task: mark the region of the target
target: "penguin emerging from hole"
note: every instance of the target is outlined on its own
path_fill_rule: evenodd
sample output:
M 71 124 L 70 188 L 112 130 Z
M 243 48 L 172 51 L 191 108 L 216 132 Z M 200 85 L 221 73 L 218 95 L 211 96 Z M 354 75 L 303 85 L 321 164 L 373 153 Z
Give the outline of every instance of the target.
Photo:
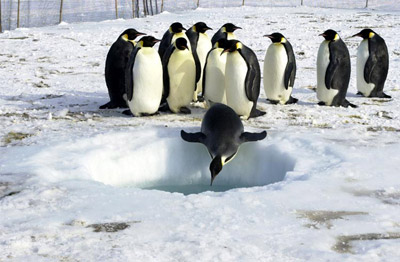
M 234 31 L 238 29 L 243 29 L 240 27 L 238 27 L 231 23 L 226 23 L 214 34 L 211 40 L 212 44 L 213 48 L 214 47 L 217 41 L 222 38 L 229 40 L 233 40 L 237 39 L 235 35 L 234 36 Z
M 261 140 L 265 138 L 267 134 L 266 131 L 256 133 L 244 132 L 244 128 L 242 122 L 235 112 L 229 107 L 225 105 L 217 103 L 208 110 L 204 116 L 201 126 L 201 132 L 193 133 L 188 133 L 181 129 L 181 135 L 182 139 L 188 142 L 195 142 L 204 144 L 207 148 L 212 160 L 209 168 L 211 173 L 211 186 L 216 176 L 220 173 L 220 172 L 225 164 L 232 160 L 236 155 L 242 143 Z
M 291 104 L 295 103 L 299 100 L 291 96 L 295 79 L 296 71 L 296 63 L 294 53 L 290 43 L 281 33 L 272 33 L 274 34 L 264 36 L 271 39 L 272 43 L 267 50 L 264 61 L 263 81 L 265 93 L 269 101 L 274 104 Z
M 336 31 L 330 29 L 321 34 L 325 39 L 321 44 L 318 51 L 317 64 L 317 98 L 320 100 L 319 105 L 351 107 L 358 107 L 346 100 L 346 95 L 350 78 L 351 67 L 350 66 L 350 57 L 348 49 Z
M 383 92 L 384 85 L 387 77 L 389 66 L 389 56 L 387 47 L 384 39 L 371 29 L 365 29 L 352 37 L 358 36 L 363 38 L 358 48 L 357 57 L 357 88 L 360 94 L 364 96 L 369 97 L 392 98 Z
M 199 22 L 195 24 L 189 29 L 185 32 L 190 42 L 191 47 L 193 55 L 196 61 L 196 67 L 198 67 L 200 71 L 200 78 L 196 79 L 197 83 L 195 93 L 194 91 L 193 101 L 198 101 L 198 96 L 202 91 L 202 74 L 204 67 L 206 58 L 208 53 L 212 48 L 211 41 L 206 33 L 207 30 L 213 30 L 209 27 L 203 22 Z M 201 101 L 201 96 L 200 99 Z
M 127 103 L 130 109 L 123 112 L 124 114 L 136 116 L 143 116 L 155 114 L 159 107 L 163 90 L 163 72 L 161 60 L 157 51 L 153 47 L 159 40 L 151 36 L 145 36 L 140 39 L 132 53 L 126 69 L 126 81 L 125 79 L 126 87 Z
M 225 38 L 220 38 L 216 43 L 212 50 L 211 49 L 207 56 L 203 74 L 203 95 L 208 107 L 211 107 L 213 104 L 218 103 L 227 104 L 226 98 L 225 81 L 225 71 L 226 65 L 227 53 L 222 53 L 228 42 Z
M 163 81 L 164 85 L 163 102 L 166 101 L 166 104 L 160 106 L 160 110 L 164 110 L 168 109 L 175 113 L 179 113 L 190 114 L 191 112 L 188 106 L 192 100 L 194 91 L 195 89 L 196 81 L 201 73 L 196 68 L 195 61 L 191 52 L 188 46 L 188 41 L 184 38 L 178 38 L 166 51 L 162 61 L 163 65 Z
M 131 28 L 124 31 L 112 45 L 107 55 L 105 65 L 105 79 L 110 99 L 111 101 L 101 106 L 100 105 L 100 109 L 110 109 L 119 107 L 126 108 L 127 106 L 126 102 L 123 98 L 125 91 L 125 69 L 127 64 L 129 60 L 130 55 L 136 44 L 134 41 L 135 38 L 141 35 L 146 35 Z
M 259 63 L 255 53 L 249 48 L 237 40 L 229 40 L 222 53 L 228 52 L 227 57 L 225 75 L 225 86 L 227 103 L 237 114 L 245 119 L 261 116 L 265 114 L 265 112 L 261 111 L 256 108 L 260 90 L 260 82 L 261 76 Z
M 164 34 L 161 40 L 158 51 L 161 59 L 163 59 L 164 54 L 171 44 L 173 44 L 177 38 L 185 38 L 189 43 L 189 40 L 186 35 L 183 31 L 187 31 L 186 30 L 181 23 L 177 22 L 174 22 L 176 23 L 171 24 L 169 28 Z

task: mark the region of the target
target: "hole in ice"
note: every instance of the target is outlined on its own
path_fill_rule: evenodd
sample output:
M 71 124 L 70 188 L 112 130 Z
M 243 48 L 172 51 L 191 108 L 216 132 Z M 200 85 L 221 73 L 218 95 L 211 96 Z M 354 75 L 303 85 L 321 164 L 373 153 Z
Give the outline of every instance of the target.
M 47 150 L 38 157 L 44 162 L 46 170 L 40 170 L 53 178 L 61 174 L 61 179 L 88 179 L 115 186 L 134 187 L 145 189 L 153 189 L 186 194 L 191 194 L 209 191 L 225 191 L 230 189 L 246 187 L 261 186 L 281 181 L 285 178 L 286 173 L 294 170 L 295 160 L 274 144 L 270 144 L 267 140 L 251 143 L 246 143 L 241 146 L 238 153 L 234 159 L 226 165 L 214 181 L 213 186 L 209 186 L 210 182 L 210 174 L 209 167 L 211 159 L 204 145 L 184 142 L 179 135 L 180 129 L 154 129 L 123 133 L 102 134 L 92 138 L 84 139 L 73 144 L 63 144 Z M 49 159 L 62 159 L 61 164 L 59 160 L 49 161 Z

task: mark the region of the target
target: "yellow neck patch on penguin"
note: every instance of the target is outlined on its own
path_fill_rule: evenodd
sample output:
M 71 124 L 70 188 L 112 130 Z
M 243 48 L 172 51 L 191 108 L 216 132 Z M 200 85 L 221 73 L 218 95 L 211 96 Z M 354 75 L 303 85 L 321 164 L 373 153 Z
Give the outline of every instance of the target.
M 237 42 L 236 45 L 236 49 L 241 49 L 243 45 L 241 44 L 243 43 Z
M 335 36 L 333 40 L 335 41 L 340 39 L 339 35 L 337 34 L 335 34 Z
M 370 39 L 374 37 L 375 35 L 375 33 L 371 32 L 370 31 L 369 36 Z

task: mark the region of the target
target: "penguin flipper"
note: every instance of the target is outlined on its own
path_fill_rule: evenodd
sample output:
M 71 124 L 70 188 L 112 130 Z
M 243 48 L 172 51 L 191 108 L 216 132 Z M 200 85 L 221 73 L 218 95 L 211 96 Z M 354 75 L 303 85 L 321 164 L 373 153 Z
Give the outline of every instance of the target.
M 216 48 L 212 48 L 208 53 L 206 57 L 205 64 L 203 70 L 202 89 L 202 93 L 203 97 L 205 96 L 206 92 L 206 69 L 208 64 L 208 60 L 210 53 Z
M 188 133 L 183 130 L 181 130 L 181 138 L 184 140 L 188 142 L 199 143 L 204 143 L 205 138 L 206 140 L 206 135 L 201 132 L 193 133 Z
M 246 95 L 248 99 L 256 104 L 259 95 L 260 89 L 261 73 L 259 65 L 257 58 L 255 54 L 251 49 L 244 46 L 241 50 L 241 54 L 243 58 L 246 62 L 248 69 L 245 80 L 245 89 Z M 247 61 L 245 58 L 246 56 L 248 59 Z
M 133 68 L 135 60 L 137 54 L 140 49 L 140 47 L 137 47 L 136 49 L 135 47 L 131 53 L 129 60 L 126 67 L 125 68 L 125 91 L 127 95 L 127 97 L 129 101 L 132 100 L 134 88 L 133 72 Z
M 172 41 L 173 34 L 172 34 L 167 30 L 164 34 L 161 41 L 159 45 L 158 53 L 159 53 L 161 59 L 163 59 L 164 54 L 171 44 L 171 39 Z
M 287 41 L 284 45 L 287 54 L 288 60 L 288 62 L 286 66 L 285 71 L 284 82 L 286 90 L 287 90 L 289 86 L 293 87 L 294 85 L 295 78 L 296 72 L 296 63 L 294 54 L 293 49 L 290 43 L 288 42 Z
M 288 62 L 285 70 L 284 81 L 285 89 L 288 90 L 289 86 L 289 80 L 290 82 L 290 86 L 293 86 L 294 82 L 294 73 L 293 75 L 295 64 L 293 63 Z
M 200 60 L 199 60 L 197 52 L 193 49 L 192 48 L 192 53 L 194 58 L 196 70 L 196 79 L 195 92 L 197 89 L 197 84 L 200 79 L 201 73 L 201 67 Z
M 376 65 L 376 60 L 375 55 L 370 55 L 367 60 L 365 64 L 364 71 L 364 79 L 366 82 L 367 83 L 371 83 L 372 74 Z
M 334 78 L 336 72 L 339 66 L 338 60 L 334 59 L 332 60 L 331 60 L 327 68 L 325 78 L 325 84 L 327 89 L 329 90 L 332 86 L 332 82 Z
M 262 140 L 267 136 L 267 132 L 265 131 L 263 131 L 259 133 L 244 132 L 240 135 L 240 139 L 242 143 L 248 142 L 252 142 Z
M 163 90 L 162 101 L 166 100 L 166 99 L 169 95 L 170 87 L 170 83 L 168 70 L 168 66 L 169 60 L 171 55 L 175 49 L 175 48 L 172 44 L 166 51 L 162 59 L 163 73 Z

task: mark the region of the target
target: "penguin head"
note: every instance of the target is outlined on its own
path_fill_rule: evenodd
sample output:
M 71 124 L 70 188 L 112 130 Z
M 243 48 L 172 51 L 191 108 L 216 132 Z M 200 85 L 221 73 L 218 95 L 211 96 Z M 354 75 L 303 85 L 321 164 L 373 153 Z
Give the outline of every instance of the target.
M 353 37 L 358 36 L 363 38 L 364 39 L 369 39 L 375 36 L 376 33 L 373 30 L 369 29 L 364 29 L 357 34 L 353 35 Z
M 208 30 L 212 30 L 213 29 L 209 27 L 203 22 L 199 22 L 194 25 L 193 26 L 193 30 L 198 33 L 204 33 Z
M 160 42 L 160 40 L 155 38 L 152 36 L 145 36 L 141 38 L 138 43 L 137 46 L 142 47 L 152 47 L 158 42 Z
M 217 150 L 224 153 L 219 153 L 215 155 L 211 163 L 209 168 L 211 173 L 211 181 L 210 186 L 211 186 L 215 178 L 222 170 L 224 165 L 232 160 L 236 155 L 238 151 L 239 147 L 240 144 L 234 144 L 228 143 L 230 144 L 222 144 Z
M 144 33 L 138 32 L 138 31 L 132 28 L 128 28 L 130 29 L 127 29 L 119 36 L 126 41 L 131 41 L 135 40 L 135 38 L 142 35 L 147 35 Z
M 322 36 L 326 39 L 325 40 L 331 41 L 335 41 L 339 39 L 340 39 L 340 38 L 337 32 L 331 29 L 327 30 L 323 33 L 319 35 Z
M 217 48 L 221 48 L 223 49 L 227 46 L 228 40 L 224 38 L 219 39 L 215 44 L 216 49 Z
M 231 23 L 227 23 L 223 25 L 221 29 L 222 29 L 223 32 L 231 33 L 238 29 L 243 29 L 240 27 L 238 27 Z
M 221 56 L 222 54 L 227 52 L 231 53 L 239 50 L 242 49 L 243 46 L 241 42 L 237 40 L 228 40 L 226 43 L 226 44 L 222 53 L 221 52 Z
M 169 29 L 171 33 L 181 33 L 183 30 L 187 31 L 186 30 L 181 23 L 177 22 L 176 22 L 172 24 L 171 25 Z
M 266 37 L 270 38 L 273 43 L 284 43 L 288 41 L 286 39 L 282 34 L 278 33 L 274 33 L 270 35 L 264 35 L 264 37 Z
M 189 49 L 187 44 L 187 40 L 185 38 L 179 37 L 181 38 L 177 38 L 174 44 L 177 49 L 182 50 Z

